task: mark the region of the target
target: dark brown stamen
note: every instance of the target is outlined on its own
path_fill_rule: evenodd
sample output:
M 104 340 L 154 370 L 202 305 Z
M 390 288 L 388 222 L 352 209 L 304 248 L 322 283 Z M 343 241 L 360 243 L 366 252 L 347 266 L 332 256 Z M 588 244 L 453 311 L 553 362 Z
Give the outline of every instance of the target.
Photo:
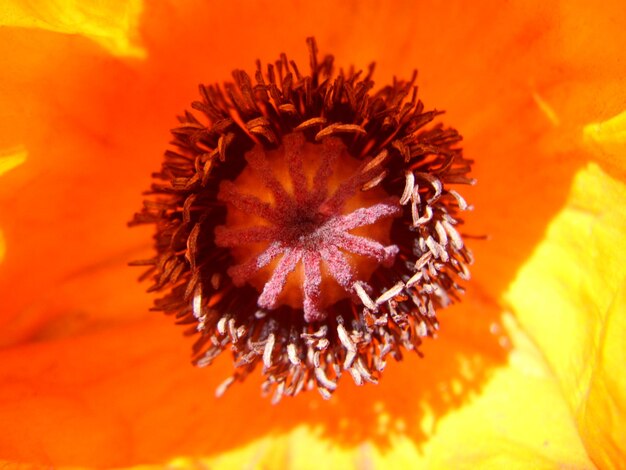
M 310 38 L 311 74 L 305 76 L 285 56 L 263 71 L 259 62 L 253 81 L 244 71 L 233 72 L 234 83 L 199 87 L 202 100 L 191 104 L 196 113 L 186 112 L 173 132 L 175 150 L 169 150 L 143 209 L 132 222 L 156 224 L 156 258 L 136 263 L 150 265 L 154 283 L 151 289 L 166 294 L 155 302 L 155 309 L 175 314 L 180 323 L 192 325 L 187 333 L 200 335 L 194 347 L 195 363 L 204 367 L 226 349 L 233 351 L 235 373 L 218 388 L 218 395 L 260 366 L 265 377 L 264 391 L 273 393 L 274 401 L 314 387 L 326 398 L 336 389 L 338 380 L 346 371 L 357 384 L 377 382 L 389 356 L 401 360 L 403 349 L 418 351 L 422 337 L 432 336 L 438 328 L 436 310 L 457 299 L 472 259 L 456 227 L 462 222 L 457 213 L 469 207 L 451 184 L 474 184 L 469 175 L 471 163 L 457 146 L 462 138 L 454 129 L 427 125 L 441 112 L 427 111 L 417 97 L 414 77 L 408 82 L 397 81 L 373 94 L 372 66 L 365 77 L 358 71 L 334 76 L 332 55 L 318 61 L 315 42 Z

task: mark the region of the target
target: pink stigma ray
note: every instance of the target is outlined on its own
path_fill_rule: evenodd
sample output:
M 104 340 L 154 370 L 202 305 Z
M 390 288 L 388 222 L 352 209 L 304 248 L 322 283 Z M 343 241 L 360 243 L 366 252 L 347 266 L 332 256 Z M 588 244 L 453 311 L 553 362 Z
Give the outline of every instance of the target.
M 376 240 L 348 233 L 353 229 L 373 224 L 382 219 L 398 215 L 401 211 L 398 200 L 391 198 L 366 208 L 360 208 L 346 215 L 342 211 L 346 203 L 368 181 L 379 172 L 378 164 L 367 169 L 368 160 L 330 195 L 328 185 L 334 161 L 341 155 L 342 143 L 336 139 L 325 139 L 320 146 L 320 162 L 310 189 L 303 169 L 302 150 L 305 140 L 301 134 L 295 133 L 284 138 L 286 160 L 293 189 L 293 195 L 288 192 L 275 175 L 263 151 L 256 148 L 246 156 L 250 168 L 272 195 L 275 202 L 271 205 L 254 196 L 241 193 L 232 181 L 223 184 L 218 198 L 246 214 L 264 219 L 270 224 L 237 229 L 221 226 L 215 230 L 215 243 L 221 247 L 236 247 L 258 242 L 269 242 L 264 251 L 240 264 L 230 267 L 228 273 L 236 285 L 242 285 L 253 277 L 257 272 L 280 256 L 257 301 L 259 308 L 274 309 L 290 275 L 302 262 L 303 270 L 303 307 L 305 322 L 321 321 L 327 316 L 321 307 L 322 261 L 330 274 L 346 292 L 354 294 L 355 273 L 345 252 L 370 258 L 387 267 L 392 265 L 398 252 L 397 245 L 384 246 Z

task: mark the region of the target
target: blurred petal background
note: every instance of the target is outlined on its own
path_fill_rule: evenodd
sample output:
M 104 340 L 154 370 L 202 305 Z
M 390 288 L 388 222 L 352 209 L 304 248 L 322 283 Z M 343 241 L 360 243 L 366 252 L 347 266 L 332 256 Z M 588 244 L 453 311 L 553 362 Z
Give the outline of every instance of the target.
M 626 31 L 621 2 L 452 2 L 377 1 L 319 2 L 137 1 L 8 0 L 0 8 L 0 240 L 0 462 L 62 467 L 209 466 L 219 468 L 362 468 L 555 468 L 618 468 L 625 460 L 626 383 L 621 372 L 625 356 L 626 256 Z M 412 357 L 389 365 L 380 385 L 358 388 L 346 380 L 328 403 L 312 393 L 271 406 L 260 394 L 257 377 L 215 400 L 214 390 L 232 368 L 226 356 L 206 370 L 189 365 L 191 342 L 170 319 L 147 311 L 152 300 L 127 262 L 150 254 L 151 228 L 125 228 L 169 142 L 168 130 L 197 94 L 197 84 L 227 81 L 233 68 L 254 69 L 254 60 L 272 61 L 283 51 L 306 70 L 305 36 L 315 35 L 322 54 L 333 53 L 339 66 L 378 64 L 375 78 L 379 86 L 419 68 L 420 95 L 427 107 L 447 110 L 444 121 L 462 131 L 467 156 L 474 158 L 479 185 L 464 193 L 477 210 L 468 215 L 467 233 L 490 235 L 488 241 L 470 241 L 477 260 L 465 301 L 441 313 L 441 337 L 424 345 L 425 360 Z

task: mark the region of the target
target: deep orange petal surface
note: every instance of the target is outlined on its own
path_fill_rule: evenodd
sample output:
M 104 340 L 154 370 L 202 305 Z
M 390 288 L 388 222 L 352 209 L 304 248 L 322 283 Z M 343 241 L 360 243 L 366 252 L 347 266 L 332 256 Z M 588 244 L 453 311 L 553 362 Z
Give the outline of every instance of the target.
M 50 465 L 117 466 L 164 463 L 176 458 L 209 458 L 214 465 L 240 465 L 247 459 L 285 466 L 312 461 L 306 449 L 329 449 L 330 464 L 374 462 L 382 467 L 389 458 L 405 466 L 508 465 L 550 467 L 559 464 L 586 467 L 591 465 L 584 449 L 594 449 L 596 436 L 587 432 L 561 391 L 562 380 L 511 315 L 502 323 L 503 294 L 544 236 L 546 227 L 567 201 L 573 177 L 593 155 L 583 144 L 582 126 L 620 113 L 626 101 L 625 63 L 613 59 L 623 54 L 624 39 L 619 2 L 596 7 L 586 3 L 481 2 L 470 9 L 464 2 L 346 2 L 342 3 L 186 2 L 144 4 L 139 37 L 146 58 L 120 58 L 85 36 L 25 28 L 0 29 L 0 56 L 7 59 L 10 73 L 0 76 L 0 149 L 26 149 L 27 160 L 0 177 L 0 223 L 6 250 L 0 265 L 0 291 L 3 296 L 0 343 L 0 417 L 12 425 L 0 434 L 0 460 Z M 448 110 L 445 120 L 464 132 L 466 153 L 474 157 L 479 185 L 467 194 L 477 211 L 468 216 L 468 232 L 489 235 L 491 240 L 471 242 L 478 260 L 466 301 L 442 315 L 442 337 L 425 345 L 426 359 L 390 364 L 380 386 L 358 388 L 345 382 L 330 403 L 311 395 L 272 407 L 260 397 L 256 378 L 216 402 L 212 392 L 231 367 L 226 356 L 206 371 L 189 366 L 189 344 L 169 319 L 148 314 L 150 299 L 125 263 L 150 251 L 150 230 L 126 229 L 125 223 L 139 205 L 151 171 L 157 169 L 175 116 L 195 98 L 197 82 L 223 81 L 235 67 L 253 69 L 255 58 L 271 59 L 283 50 L 305 67 L 304 36 L 316 35 L 322 53 L 333 52 L 338 64 L 364 66 L 377 59 L 377 82 L 382 85 L 395 76 L 406 77 L 418 66 L 421 97 L 427 105 Z

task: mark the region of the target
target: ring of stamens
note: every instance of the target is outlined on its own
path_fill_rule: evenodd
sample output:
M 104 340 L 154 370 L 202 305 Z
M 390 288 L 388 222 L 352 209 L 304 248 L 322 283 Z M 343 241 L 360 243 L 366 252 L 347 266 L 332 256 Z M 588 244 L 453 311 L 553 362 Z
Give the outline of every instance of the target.
M 335 73 L 332 55 L 318 59 L 316 41 L 309 37 L 310 71 L 307 75 L 283 53 L 278 61 L 263 66 L 260 61 L 253 76 L 235 69 L 232 82 L 222 85 L 200 85 L 200 98 L 179 119 L 180 125 L 173 129 L 173 148 L 167 151 L 141 211 L 134 216 L 132 224 L 155 224 L 155 256 L 132 263 L 148 267 L 144 276 L 154 279 L 150 291 L 162 292 L 153 308 L 176 316 L 178 323 L 189 325 L 186 334 L 197 335 L 193 348 L 194 364 L 204 368 L 226 351 L 232 352 L 234 371 L 215 391 L 218 396 L 262 366 L 264 393 L 273 394 L 273 402 L 315 388 L 328 399 L 346 371 L 357 385 L 377 382 L 390 358 L 401 360 L 406 351 L 420 352 L 423 337 L 436 336 L 439 326 L 437 311 L 460 299 L 473 255 L 462 239 L 463 212 L 472 208 L 453 187 L 475 183 L 470 176 L 472 161 L 465 158 L 459 144 L 462 138 L 456 130 L 433 121 L 442 111 L 427 110 L 418 98 L 415 73 L 408 81 L 396 80 L 388 86 L 376 87 L 372 78 L 374 66 L 363 72 L 351 68 Z M 351 162 L 347 171 L 337 179 L 344 162 Z M 313 171 L 306 165 L 313 159 L 318 163 Z M 312 145 L 318 152 L 304 151 Z

